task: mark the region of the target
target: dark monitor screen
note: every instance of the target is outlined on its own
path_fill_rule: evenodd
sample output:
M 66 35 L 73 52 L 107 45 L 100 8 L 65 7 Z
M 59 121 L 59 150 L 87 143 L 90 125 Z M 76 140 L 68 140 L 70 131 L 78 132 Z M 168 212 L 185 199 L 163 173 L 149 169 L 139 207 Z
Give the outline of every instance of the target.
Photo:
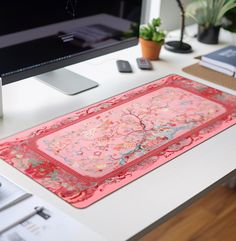
M 138 30 L 141 18 L 142 0 L 101 0 L 97 1 L 85 0 L 2 0 L 0 3 L 0 72 L 4 84 L 59 68 L 108 53 L 137 44 Z

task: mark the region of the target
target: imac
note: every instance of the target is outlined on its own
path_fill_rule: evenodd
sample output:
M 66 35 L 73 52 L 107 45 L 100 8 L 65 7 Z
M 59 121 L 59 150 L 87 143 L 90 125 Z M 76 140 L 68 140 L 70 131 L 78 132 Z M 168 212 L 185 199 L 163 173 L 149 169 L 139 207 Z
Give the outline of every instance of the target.
M 94 87 L 98 85 L 95 80 L 91 80 L 78 75 L 63 68 L 63 67 L 83 61 L 138 44 L 139 25 L 141 20 L 143 0 L 101 0 L 97 1 L 85 0 L 37 0 L 33 1 L 23 0 L 2 0 L 0 4 L 0 75 L 3 85 L 29 77 L 36 76 L 43 81 L 66 94 L 73 95 Z M 0 117 L 2 113 L 1 92 L 0 92 Z

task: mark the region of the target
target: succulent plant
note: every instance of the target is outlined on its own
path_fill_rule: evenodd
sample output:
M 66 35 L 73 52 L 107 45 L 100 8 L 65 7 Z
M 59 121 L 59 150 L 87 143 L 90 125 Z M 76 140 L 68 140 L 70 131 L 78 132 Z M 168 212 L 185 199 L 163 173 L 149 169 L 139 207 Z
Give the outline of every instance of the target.
M 143 39 L 152 41 L 157 42 L 157 43 L 162 45 L 164 43 L 165 37 L 166 35 L 164 31 L 160 29 L 161 23 L 161 19 L 159 18 L 153 18 L 151 22 L 146 25 L 141 26 L 140 28 L 140 32 L 139 34 L 140 38 L 144 38 Z

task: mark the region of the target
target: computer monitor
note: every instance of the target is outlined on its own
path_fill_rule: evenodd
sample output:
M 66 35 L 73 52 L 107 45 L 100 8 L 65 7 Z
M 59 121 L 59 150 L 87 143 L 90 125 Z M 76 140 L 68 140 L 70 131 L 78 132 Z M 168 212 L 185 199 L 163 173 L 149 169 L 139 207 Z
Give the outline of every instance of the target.
M 137 44 L 139 25 L 141 20 L 142 0 L 100 0 L 98 1 L 84 0 L 3 0 L 0 3 L 0 73 L 3 83 L 6 84 L 33 76 L 38 76 L 49 84 L 59 89 L 64 88 L 63 92 L 72 95 L 97 86 L 95 80 L 85 79 L 74 73 L 69 74 L 63 67 L 129 47 Z

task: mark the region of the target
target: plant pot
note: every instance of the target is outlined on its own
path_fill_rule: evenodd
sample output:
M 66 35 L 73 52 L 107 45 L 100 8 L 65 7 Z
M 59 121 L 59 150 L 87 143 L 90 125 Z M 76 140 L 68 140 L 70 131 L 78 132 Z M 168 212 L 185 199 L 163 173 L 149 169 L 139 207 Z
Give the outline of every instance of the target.
M 222 26 L 211 26 L 207 27 L 200 25 L 198 25 L 198 41 L 203 42 L 201 43 L 212 44 L 218 44 L 220 28 Z
M 155 60 L 159 59 L 159 57 L 162 45 L 161 45 L 156 42 L 148 40 L 146 40 L 142 38 L 139 39 L 141 45 L 142 55 L 142 57 L 151 60 Z

